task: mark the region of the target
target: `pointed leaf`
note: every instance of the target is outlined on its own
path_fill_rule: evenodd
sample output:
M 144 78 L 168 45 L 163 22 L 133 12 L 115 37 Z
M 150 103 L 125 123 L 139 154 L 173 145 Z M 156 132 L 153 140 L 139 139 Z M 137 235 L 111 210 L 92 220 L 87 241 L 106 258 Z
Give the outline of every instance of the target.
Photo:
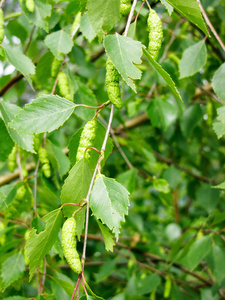
M 91 195 L 90 202 L 90 206 L 92 210 L 93 215 L 100 220 L 109 227 L 109 229 L 113 231 L 117 239 L 120 231 L 121 226 L 121 222 L 125 222 L 125 217 L 128 213 L 128 209 L 129 201 L 128 197 L 129 193 L 121 184 L 117 183 L 114 179 L 105 177 L 100 175 L 97 179 L 94 185 Z
M 20 112 L 10 124 L 10 127 L 22 132 L 29 134 L 30 133 L 34 133 L 36 134 L 44 132 L 50 132 L 54 130 L 63 125 L 73 112 L 76 105 L 72 102 L 61 97 L 53 95 L 44 95 L 34 100 L 29 104 L 25 105 L 24 109 L 20 111 Z
M 225 63 L 223 63 L 215 73 L 212 80 L 212 86 L 215 92 L 220 99 L 225 103 L 225 69 Z
M 63 54 L 66 54 L 70 52 L 72 48 L 73 44 L 73 42 L 70 36 L 63 30 L 59 30 L 48 35 L 47 36 L 44 41 L 45 41 L 45 43 L 57 59 L 62 60 L 63 60 L 64 56 Z
M 166 2 L 166 0 L 160 0 L 161 2 L 166 8 L 170 16 L 171 16 L 172 13 L 174 9 L 173 10 L 173 6 Z
M 132 80 L 141 78 L 141 72 L 134 64 L 141 64 L 142 49 L 142 45 L 139 41 L 135 41 L 128 37 L 122 36 L 116 33 L 115 35 L 109 35 L 105 37 L 104 42 L 104 46 L 107 53 L 120 74 L 125 82 L 136 92 L 135 84 Z
M 225 124 L 218 122 L 214 122 L 213 125 L 213 130 L 214 130 L 216 134 L 218 139 L 220 139 L 225 133 Z
M 25 270 L 25 265 L 23 256 L 21 253 L 17 253 L 12 256 L 9 257 L 3 262 L 2 267 L 1 276 L 3 280 L 3 285 L 5 290 L 11 283 L 12 283 L 22 277 Z
M 96 33 L 97 34 L 98 34 L 103 30 L 108 31 L 113 28 L 118 21 L 120 17 L 120 4 L 119 0 L 88 0 L 87 8 L 88 10 L 88 16 L 93 27 Z
M 80 26 L 80 30 L 85 38 L 90 42 L 95 38 L 96 34 L 95 30 L 94 29 L 91 24 L 90 20 L 87 14 L 84 14 L 81 18 Z
M 103 225 L 102 224 L 102 223 L 97 220 L 98 225 L 100 229 L 105 243 L 105 247 L 107 251 L 109 251 L 113 252 L 113 246 L 115 245 L 112 234 L 110 233 L 108 228 Z
M 207 57 L 207 51 L 205 43 L 205 41 L 203 40 L 191 46 L 184 51 L 179 66 L 180 78 L 188 77 L 200 71 L 203 66 L 205 65 Z
M 200 8 L 197 2 L 197 0 L 190 0 L 186 1 L 180 0 L 166 0 L 167 2 L 173 6 L 176 10 L 182 14 L 190 21 L 202 30 L 205 34 L 209 36 L 209 33 L 205 24 L 203 20 Z
M 7 159 L 8 156 L 11 152 L 14 145 L 14 144 L 9 134 L 5 125 L 4 121 L 0 118 L 0 161 L 3 162 Z
M 64 183 L 61 194 L 62 204 L 69 203 L 74 203 L 78 204 L 82 199 L 86 198 L 90 184 L 92 176 L 89 165 L 86 159 L 82 159 L 70 170 L 69 174 Z M 81 234 L 82 230 L 84 226 L 85 214 L 85 209 L 83 208 L 80 212 L 76 214 L 77 227 L 76 229 L 78 237 L 79 238 Z M 74 211 L 78 209 L 79 207 L 71 205 L 67 205 L 63 207 L 64 216 L 71 217 Z
M 151 56 L 147 50 L 143 48 L 143 52 L 144 54 L 147 58 L 156 71 L 161 75 L 164 80 L 165 80 L 174 96 L 178 101 L 179 98 L 182 102 L 182 99 L 179 92 L 178 91 L 171 77 L 161 66 L 161 65 L 156 62 Z
M 38 234 L 35 234 L 37 230 L 33 228 L 30 233 L 29 238 L 26 244 L 26 248 L 27 254 L 29 258 L 30 276 L 31 280 L 33 276 L 36 268 L 40 266 L 42 260 L 46 254 L 50 251 L 56 240 L 61 226 L 61 219 L 62 215 L 61 210 L 60 208 L 53 211 L 48 214 L 43 218 L 46 222 L 46 227 L 44 231 L 42 231 Z
M 27 135 L 23 133 L 21 133 L 9 127 L 9 124 L 14 118 L 18 113 L 22 111 L 22 109 L 21 109 L 17 106 L 16 105 L 1 101 L 0 104 L 0 110 L 2 114 L 4 120 L 7 127 L 7 129 L 13 141 L 19 145 L 22 148 L 29 152 L 35 153 L 34 149 L 33 148 L 33 135 Z

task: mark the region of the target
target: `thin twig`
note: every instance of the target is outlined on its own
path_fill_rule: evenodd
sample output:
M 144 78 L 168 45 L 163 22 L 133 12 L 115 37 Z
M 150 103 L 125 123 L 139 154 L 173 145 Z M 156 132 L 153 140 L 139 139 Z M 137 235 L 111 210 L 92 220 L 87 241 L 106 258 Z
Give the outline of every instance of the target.
M 225 53 L 225 46 L 220 38 L 212 24 L 209 19 L 202 5 L 200 0 L 197 0 L 197 1 L 202 12 L 204 18 L 207 24 L 211 30 L 217 40 L 222 48 Z
M 127 35 L 129 29 L 129 25 L 130 27 L 131 22 L 134 12 L 137 2 L 137 0 L 134 0 L 132 5 L 131 10 L 129 14 L 125 29 L 124 34 L 124 36 L 128 36 Z
M 39 159 L 38 159 L 35 170 L 34 175 L 34 203 L 33 208 L 35 216 L 36 215 L 38 215 L 37 212 L 37 200 L 36 202 L 37 198 L 37 176 L 39 167 L 39 163 L 40 163 Z
M 25 55 L 28 50 L 30 45 L 30 44 L 32 40 L 33 35 L 36 27 L 34 26 L 29 37 L 29 38 L 28 42 L 24 51 L 24 53 Z

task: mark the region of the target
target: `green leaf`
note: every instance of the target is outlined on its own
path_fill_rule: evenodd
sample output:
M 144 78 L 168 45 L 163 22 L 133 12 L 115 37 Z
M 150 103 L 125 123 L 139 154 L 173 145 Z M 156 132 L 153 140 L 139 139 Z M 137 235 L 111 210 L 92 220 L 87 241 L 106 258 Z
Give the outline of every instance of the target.
M 209 33 L 205 24 L 203 20 L 200 8 L 197 2 L 197 0 L 189 0 L 184 2 L 183 0 L 165 0 L 174 7 L 178 12 L 182 14 L 190 21 L 202 30 L 205 34 L 209 36 Z
M 212 245 L 213 258 L 214 262 L 214 268 L 213 273 L 215 276 L 218 283 L 219 284 L 221 284 L 225 277 L 224 271 L 222 266 L 224 265 L 225 261 L 225 255 L 224 248 L 220 247 L 216 245 Z
M 120 1 L 118 0 L 97 0 L 99 1 L 92 0 L 88 0 L 87 8 L 88 10 L 88 16 L 93 27 L 96 33 L 97 34 L 102 33 L 103 30 L 108 31 L 110 31 L 116 24 L 119 20 L 120 16 Z
M 79 104 L 83 104 L 91 106 L 97 106 L 97 101 L 96 97 L 92 91 L 91 89 L 90 89 L 84 84 L 78 81 L 77 82 L 78 88 L 75 93 L 74 98 L 76 103 Z M 85 107 L 80 107 L 78 106 L 75 111 L 75 114 L 79 117 L 86 121 L 88 121 L 94 117 L 95 113 L 94 109 L 90 109 Z
M 45 53 L 39 60 L 36 67 L 36 75 L 38 83 L 42 85 L 45 85 L 47 81 L 51 76 L 51 67 L 54 56 L 53 56 L 52 52 L 49 51 Z
M 205 43 L 205 41 L 203 40 L 191 46 L 184 51 L 179 66 L 180 78 L 183 78 L 191 76 L 201 70 L 204 66 L 206 62 L 207 58 L 207 51 Z
M 193 245 L 191 245 L 190 249 L 187 255 L 184 259 L 185 265 L 192 271 L 195 269 L 200 262 L 202 260 L 203 260 L 209 251 L 211 246 L 211 237 L 209 236 L 205 236 L 201 238 L 196 240 Z
M 73 166 L 76 162 L 76 154 L 79 146 L 81 133 L 82 135 L 83 128 L 81 128 L 74 134 L 70 141 L 69 146 L 69 157 L 72 164 Z M 92 147 L 94 147 L 100 151 L 103 143 L 106 132 L 106 129 L 104 125 L 98 121 L 97 123 L 96 132 L 95 138 L 92 143 Z M 99 153 L 94 150 L 90 150 L 90 156 L 88 162 L 91 169 L 92 170 L 94 170 L 96 164 L 99 157 Z M 107 144 L 106 145 L 106 149 L 104 154 L 104 158 L 102 164 L 104 165 L 105 162 L 109 155 L 112 151 L 113 145 L 111 138 L 108 138 Z
M 217 118 L 221 123 L 225 124 L 225 106 L 223 106 L 217 109 L 218 116 Z
M 47 46 L 58 60 L 62 60 L 64 59 L 64 55 L 62 54 L 66 54 L 70 52 L 72 48 L 73 44 L 73 42 L 70 36 L 64 30 L 60 30 L 47 35 L 44 41 Z
M 147 50 L 143 48 L 143 52 L 144 54 L 147 58 L 156 71 L 159 73 L 168 85 L 168 86 L 176 99 L 178 100 L 179 98 L 182 102 L 182 99 L 179 92 L 178 91 L 171 77 L 161 66 L 161 65 L 156 62 L 151 56 Z
M 129 193 L 121 184 L 117 183 L 114 179 L 105 177 L 100 174 L 94 185 L 92 192 L 91 191 L 90 205 L 93 214 L 96 218 L 101 220 L 103 224 L 105 224 L 112 230 L 115 235 L 117 239 L 120 232 L 121 222 L 125 222 L 125 217 L 128 213 L 128 209 L 129 201 L 128 197 Z
M 4 120 L 7 127 L 7 129 L 13 141 L 19 145 L 22 148 L 29 152 L 35 153 L 34 149 L 33 148 L 33 135 L 27 135 L 23 133 L 21 133 L 9 127 L 9 124 L 14 118 L 18 113 L 22 111 L 22 109 L 21 109 L 17 106 L 16 105 L 1 101 L 0 104 L 0 110 L 2 114 Z
M 218 300 L 220 298 L 217 292 L 216 295 L 213 290 L 214 289 L 208 288 L 204 288 L 202 289 L 201 290 L 201 300 Z
M 166 2 L 166 0 L 160 0 L 161 2 L 166 8 L 170 16 L 171 16 L 171 15 L 173 11 L 173 6 Z
M 28 81 L 31 86 L 31 81 L 28 76 L 32 74 L 35 74 L 35 66 L 32 62 L 30 58 L 25 55 L 18 49 L 14 47 L 14 48 L 9 47 L 11 46 L 6 46 L 5 49 L 7 56 L 8 59 L 10 63 L 11 64 L 20 72 L 21 72 Z
M 82 199 L 86 198 L 90 184 L 92 176 L 89 165 L 86 159 L 80 161 L 70 170 L 69 174 L 64 183 L 61 194 L 62 204 L 69 203 L 74 203 L 78 204 Z M 80 212 L 76 214 L 77 227 L 76 229 L 78 238 L 80 238 L 84 225 L 85 217 L 85 209 L 83 208 Z M 78 209 L 79 207 L 71 205 L 67 205 L 63 207 L 64 216 L 71 217 L 74 211 Z
M 157 274 L 152 274 L 147 276 L 142 279 L 136 278 L 136 283 L 135 281 L 137 293 L 139 295 L 147 294 L 151 292 L 157 288 L 161 283 L 161 279 L 159 275 Z
M 17 253 L 12 256 L 8 257 L 2 264 L 1 276 L 3 280 L 3 284 L 4 290 L 9 286 L 15 281 L 22 277 L 25 270 L 25 267 L 23 255 L 21 253 Z
M 80 30 L 83 36 L 90 42 L 95 38 L 96 34 L 95 30 L 94 29 L 91 24 L 90 20 L 87 14 L 84 14 L 81 18 L 80 26 Z
M 138 173 L 137 169 L 133 168 L 129 170 L 124 172 L 120 173 L 117 178 L 116 177 L 117 182 L 121 183 L 129 192 L 130 193 L 132 193 L 135 187 L 135 184 Z
M 213 125 L 213 130 L 214 130 L 216 134 L 218 139 L 220 139 L 225 133 L 225 124 L 218 122 L 214 122 Z
M 71 296 L 73 293 L 74 288 L 72 284 L 71 283 L 60 278 L 54 277 L 52 277 L 52 281 L 53 279 L 57 284 L 58 285 L 62 287 L 69 296 Z M 60 272 L 59 274 L 61 275 Z
M 225 181 L 220 184 L 215 186 L 212 186 L 212 188 L 219 189 L 225 189 Z
M 4 121 L 0 118 L 0 161 L 3 162 L 7 159 L 8 156 L 11 152 L 14 145 L 14 144 L 9 134 L 5 125 Z
M 12 297 L 7 297 L 3 299 L 5 300 L 30 300 L 30 298 L 19 296 L 10 296 Z
M 69 159 L 63 151 L 58 147 L 49 141 L 46 142 L 46 147 L 48 154 L 49 159 L 52 164 L 54 168 L 54 170 L 58 170 L 59 172 L 60 178 L 62 178 L 68 171 L 70 167 L 70 163 Z
M 122 36 L 117 33 L 113 35 L 107 35 L 104 40 L 104 46 L 107 53 L 110 58 L 125 82 L 136 92 L 136 88 L 133 79 L 141 79 L 141 72 L 134 64 L 141 64 L 142 49 L 142 45 L 139 41 L 135 41 L 128 37 Z
M 30 233 L 28 241 L 27 240 L 25 248 L 26 250 L 29 258 L 30 276 L 30 280 L 31 280 L 34 274 L 36 268 L 40 266 L 42 260 L 46 254 L 50 251 L 56 240 L 61 226 L 61 220 L 62 216 L 61 209 L 59 208 L 47 214 L 43 219 L 46 223 L 46 227 L 44 231 L 42 231 L 38 234 L 35 234 L 37 230 L 33 228 Z
M 97 220 L 98 225 L 101 231 L 105 244 L 105 248 L 108 252 L 109 251 L 113 252 L 113 246 L 115 245 L 112 234 L 110 233 L 108 228 L 103 225 L 102 224 L 102 223 Z
M 73 112 L 76 105 L 72 102 L 64 98 L 54 95 L 44 95 L 34 100 L 29 104 L 25 105 L 24 109 L 20 111 L 13 121 L 10 123 L 10 127 L 22 132 L 29 134 L 30 133 L 35 133 L 50 132 L 54 130 L 63 125 Z
M 195 104 L 190 106 L 184 111 L 184 113 L 180 121 L 180 123 L 181 129 L 185 137 L 189 138 L 193 130 L 203 119 L 203 114 L 199 104 Z
M 153 185 L 156 190 L 163 193 L 169 193 L 170 191 L 169 185 L 167 181 L 165 179 L 161 178 L 157 179 L 159 178 L 153 178 Z
M 213 212 L 212 211 L 217 205 L 219 201 L 219 197 L 220 191 L 218 190 L 212 189 L 210 185 L 206 184 L 201 184 L 200 188 L 197 190 L 196 195 L 196 199 L 197 201 L 201 206 L 204 209 L 209 213 Z
M 215 73 L 212 80 L 212 86 L 215 92 L 220 99 L 225 103 L 225 79 L 224 81 L 225 75 L 225 63 L 223 63 Z
M 49 4 L 44 0 L 34 0 L 35 6 L 34 5 L 35 8 L 33 13 L 29 12 L 27 8 L 26 7 L 26 0 L 21 0 L 21 6 L 27 18 L 34 24 L 38 27 L 42 28 L 43 29 L 47 32 L 49 31 L 49 22 L 47 18 L 51 16 L 51 14 L 52 6 Z
M 163 128 L 165 132 L 171 125 L 175 123 L 178 114 L 177 109 L 174 105 L 166 100 L 165 100 L 158 97 L 152 100 L 149 105 L 147 109 L 147 113 L 153 125 L 157 127 L 162 128 Z
M 116 266 L 116 260 L 109 260 L 111 261 L 103 262 L 105 263 L 101 266 L 99 271 L 96 277 L 96 283 L 98 283 L 102 281 L 103 279 L 107 277 L 112 273 Z

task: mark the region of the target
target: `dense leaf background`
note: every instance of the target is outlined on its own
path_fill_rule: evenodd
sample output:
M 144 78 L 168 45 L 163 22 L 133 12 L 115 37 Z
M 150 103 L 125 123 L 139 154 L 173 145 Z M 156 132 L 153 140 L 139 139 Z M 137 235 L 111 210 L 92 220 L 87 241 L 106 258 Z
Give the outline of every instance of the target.
M 71 298 L 78 276 L 70 269 L 64 257 L 61 242 L 61 227 L 66 218 L 71 216 L 78 207 L 67 203 L 80 204 L 87 195 L 98 154 L 92 148 L 89 162 L 86 158 L 76 162 L 76 154 L 84 125 L 95 116 L 97 110 L 79 105 L 100 106 L 108 101 L 105 82 L 105 63 L 109 56 L 121 75 L 122 109 L 114 112 L 111 135 L 106 147 L 101 173 L 97 175 L 90 201 L 90 212 L 86 259 L 84 273 L 87 283 L 88 296 L 80 288 L 80 299 L 143 300 L 147 299 L 200 300 L 225 299 L 225 237 L 224 233 L 225 217 L 225 141 L 225 53 L 218 41 L 205 23 L 197 0 L 171 0 L 149 1 L 150 6 L 156 10 L 163 23 L 163 41 L 157 62 L 147 52 L 148 42 L 147 18 L 149 11 L 148 4 L 138 0 L 128 35 L 123 35 L 127 20 L 127 16 L 120 16 L 120 0 L 70 0 L 34 0 L 34 12 L 28 11 L 25 0 L 6 0 L 3 5 L 5 38 L 0 46 L 0 292 L 0 299 L 13 300 L 36 299 L 66 300 Z M 201 0 L 203 8 L 222 41 L 225 41 L 225 0 Z M 94 139 L 94 147 L 100 151 L 109 119 L 111 104 L 103 106 L 98 116 L 97 134 Z M 64 98 L 51 68 L 56 57 L 60 62 L 58 71 L 64 71 L 73 101 Z M 78 240 L 77 247 L 79 254 L 83 252 L 85 218 L 85 207 L 76 214 Z M 39 147 L 44 147 L 47 151 L 51 176 L 46 177 L 43 171 L 44 163 L 39 161 Z M 81 16 L 80 25 L 75 33 L 71 24 Z M 18 156 L 12 161 L 11 153 L 15 144 Z M 21 187 L 25 187 L 24 196 L 19 200 L 18 192 Z M 15 171 L 10 168 L 14 163 Z

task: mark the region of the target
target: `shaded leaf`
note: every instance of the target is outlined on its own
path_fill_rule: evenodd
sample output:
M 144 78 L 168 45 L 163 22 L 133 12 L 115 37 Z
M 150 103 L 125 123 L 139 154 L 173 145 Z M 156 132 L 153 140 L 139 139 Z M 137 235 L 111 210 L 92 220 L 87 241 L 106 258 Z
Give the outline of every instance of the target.
M 14 145 L 14 144 L 9 134 L 5 125 L 4 121 L 0 118 L 0 161 L 3 162 L 7 159 L 8 156 L 11 152 Z
M 141 72 L 134 64 L 141 64 L 142 49 L 142 45 L 139 41 L 135 41 L 128 37 L 120 35 L 117 33 L 113 35 L 107 35 L 104 40 L 104 46 L 107 53 L 120 74 L 125 82 L 136 92 L 136 88 L 133 79 L 141 79 Z
M 30 133 L 35 133 L 50 132 L 54 130 L 63 125 L 73 112 L 76 105 L 72 102 L 64 98 L 54 95 L 44 95 L 34 100 L 29 104 L 25 105 L 24 109 L 20 111 L 13 121 L 10 123 L 10 127 L 15 129 L 21 132 Z
M 101 231 L 104 241 L 105 245 L 105 249 L 108 251 L 114 252 L 113 251 L 113 246 L 115 245 L 112 234 L 110 233 L 108 228 L 103 225 L 97 220 L 98 225 Z
M 28 242 L 27 240 L 26 245 L 25 247 L 29 258 L 30 276 L 30 280 L 31 280 L 34 274 L 36 268 L 40 266 L 42 260 L 46 254 L 50 251 L 56 240 L 61 226 L 61 218 L 62 216 L 61 209 L 59 208 L 47 214 L 43 219 L 46 223 L 46 227 L 44 231 L 41 231 L 38 235 L 36 232 L 37 230 L 33 228 L 30 232 Z
M 94 185 L 91 195 L 90 202 L 90 206 L 92 210 L 93 215 L 100 220 L 109 227 L 109 229 L 113 231 L 117 239 L 120 231 L 121 226 L 121 222 L 125 222 L 125 217 L 128 213 L 128 209 L 129 201 L 128 197 L 129 193 L 121 184 L 117 183 L 114 179 L 105 177 L 100 174 Z
M 225 68 L 225 63 L 223 63 L 215 73 L 212 80 L 212 86 L 215 92 L 220 99 L 224 102 L 225 102 Z M 223 122 L 224 124 L 225 122 L 225 121 Z
M 96 34 L 95 30 L 94 29 L 91 24 L 90 20 L 87 14 L 84 14 L 81 18 L 80 26 L 80 30 L 85 38 L 90 42 L 95 38 Z

